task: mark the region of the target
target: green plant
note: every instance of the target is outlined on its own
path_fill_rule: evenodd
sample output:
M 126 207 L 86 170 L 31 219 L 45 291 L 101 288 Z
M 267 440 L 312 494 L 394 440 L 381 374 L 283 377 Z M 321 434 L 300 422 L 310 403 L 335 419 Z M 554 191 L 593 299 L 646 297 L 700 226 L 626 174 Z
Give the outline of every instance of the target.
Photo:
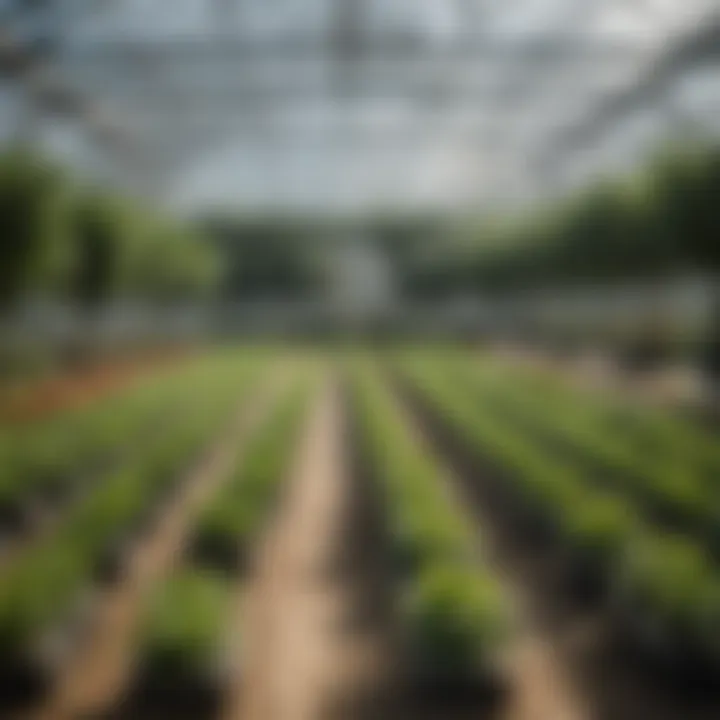
M 604 599 L 615 600 L 623 611 L 630 614 L 638 627 L 647 628 L 637 637 L 662 642 L 664 651 L 683 661 L 697 654 L 712 658 L 716 667 L 720 661 L 720 614 L 717 603 L 720 593 L 720 575 L 714 562 L 705 553 L 703 536 L 671 535 L 644 515 L 643 510 L 617 479 L 602 490 L 576 464 L 561 460 L 553 449 L 544 446 L 529 434 L 527 425 L 516 425 L 491 402 L 484 403 L 450 378 L 458 378 L 436 357 L 401 362 L 401 369 L 441 419 L 453 430 L 464 445 L 484 464 L 489 461 L 504 470 L 504 481 L 512 501 L 536 516 L 540 513 L 554 529 L 554 538 L 575 567 L 596 576 L 610 592 Z M 648 464 L 668 502 L 684 493 L 679 476 L 670 474 L 679 492 L 670 492 L 670 480 L 663 488 L 662 475 L 651 457 Z M 708 513 L 713 513 L 712 492 L 703 495 Z M 688 496 L 694 497 L 698 486 L 693 486 Z M 558 410 L 549 404 L 549 416 Z M 495 391 L 505 392 L 502 383 Z M 546 423 L 553 423 L 555 418 L 547 417 Z M 677 500 L 678 507 L 684 507 L 683 501 Z
M 426 567 L 408 589 L 403 608 L 403 621 L 415 662 L 426 672 L 451 676 L 480 674 L 489 670 L 497 658 L 497 654 L 507 639 L 510 623 L 506 600 L 498 585 L 470 566 L 445 563 Z
M 245 455 L 241 458 L 231 479 L 203 514 L 198 524 L 192 544 L 199 560 L 232 571 L 244 569 L 251 544 L 256 538 L 274 504 L 295 445 L 294 441 L 305 413 L 308 395 L 308 385 L 302 384 L 283 398 L 251 441 Z
M 255 367 L 251 358 L 245 368 L 236 357 L 207 365 L 191 387 L 195 413 L 180 415 L 158 442 L 131 457 L 126 464 L 111 473 L 64 517 L 56 531 L 33 546 L 6 569 L 0 581 L 0 654 L 16 656 L 31 646 L 45 630 L 62 623 L 66 609 L 78 598 L 82 589 L 90 583 L 109 545 L 132 530 L 140 517 L 161 498 L 163 491 L 177 482 L 182 472 L 226 422 L 239 401 L 250 389 Z
M 362 445 L 370 470 L 383 496 L 391 552 L 395 555 L 399 621 L 404 633 L 409 660 L 418 681 L 431 678 L 474 682 L 493 675 L 496 651 L 505 639 L 509 624 L 503 592 L 483 564 L 475 534 L 459 504 L 452 500 L 441 470 L 412 434 L 400 409 L 378 377 L 370 368 L 359 366 L 353 374 L 353 404 Z
M 230 608 L 231 589 L 222 578 L 209 572 L 194 570 L 183 570 L 175 575 L 162 586 L 152 599 L 141 629 L 140 642 L 143 672 L 153 677 L 179 681 L 204 677 L 211 673 L 218 661 Z

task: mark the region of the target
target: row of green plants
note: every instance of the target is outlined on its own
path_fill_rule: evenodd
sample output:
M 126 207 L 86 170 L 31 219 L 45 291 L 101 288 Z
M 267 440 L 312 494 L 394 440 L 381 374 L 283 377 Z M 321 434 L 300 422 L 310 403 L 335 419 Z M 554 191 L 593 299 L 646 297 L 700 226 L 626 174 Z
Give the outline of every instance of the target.
M 499 656 L 510 626 L 506 599 L 498 583 L 483 565 L 477 535 L 468 518 L 448 493 L 449 488 L 440 467 L 422 447 L 412 433 L 400 408 L 375 369 L 359 365 L 353 372 L 352 397 L 356 425 L 363 457 L 385 507 L 388 541 L 396 587 L 396 610 L 412 676 L 420 682 L 483 682 L 496 679 Z
M 535 544 L 551 547 L 565 562 L 570 589 L 603 604 L 622 631 L 622 637 L 638 649 L 651 651 L 648 656 L 677 668 L 701 667 L 716 672 L 720 667 L 720 574 L 703 545 L 685 536 L 672 534 L 646 522 L 626 496 L 589 482 L 585 470 L 549 451 L 493 408 L 491 403 L 483 403 L 455 378 L 457 370 L 438 358 L 404 358 L 400 363 L 403 374 L 422 399 L 476 461 L 478 482 L 488 483 L 515 524 Z
M 137 445 L 164 425 L 179 411 L 191 388 L 206 375 L 221 371 L 226 359 L 211 357 L 169 372 L 143 380 L 126 392 L 100 401 L 88 408 L 62 413 L 52 419 L 20 428 L 7 428 L 0 438 L 0 517 L 8 529 L 22 525 L 28 511 L 39 501 L 60 501 L 84 483 L 93 482 L 125 454 L 137 449 Z
M 575 463 L 585 470 L 589 481 L 626 495 L 633 500 L 639 512 L 662 526 L 697 537 L 713 551 L 720 548 L 720 528 L 716 499 L 720 496 L 716 470 L 708 466 L 707 457 L 696 458 L 686 453 L 651 452 L 637 445 L 633 440 L 601 423 L 579 398 L 560 393 L 539 392 L 523 380 L 521 373 L 500 368 L 490 361 L 481 363 L 467 358 L 454 365 L 454 375 L 479 404 L 490 409 L 512 426 L 524 432 L 529 440 L 540 444 L 548 454 L 554 453 L 568 463 Z M 654 437 L 653 444 L 660 444 L 668 437 Z M 645 427 L 645 436 L 649 441 L 653 433 Z M 696 445 L 702 444 L 699 431 Z
M 270 509 L 275 506 L 283 477 L 288 465 L 300 423 L 305 414 L 310 385 L 303 383 L 281 402 L 244 457 L 237 465 L 232 477 L 202 515 L 195 530 L 192 547 L 196 561 L 213 569 L 231 574 L 245 571 L 249 565 L 254 543 L 266 522 Z
M 232 627 L 231 612 L 238 599 L 238 581 L 240 590 L 252 566 L 252 556 L 261 535 L 278 503 L 283 481 L 287 474 L 305 416 L 312 384 L 304 380 L 286 391 L 251 438 L 248 446 L 238 459 L 230 476 L 202 513 L 191 535 L 183 565 L 150 597 L 140 629 L 139 646 L 138 685 L 134 693 L 141 703 L 158 704 L 198 702 L 198 716 L 217 700 L 227 680 L 231 658 L 237 658 L 243 639 L 233 634 L 243 629 Z
M 682 464 L 712 481 L 720 470 L 720 449 L 713 434 L 700 424 L 665 408 L 634 402 L 619 394 L 600 393 L 595 389 L 574 386 L 555 372 L 536 368 L 515 365 L 506 372 L 511 372 L 513 383 L 524 387 L 535 396 L 554 401 L 573 404 L 573 412 L 583 416 L 583 421 L 596 423 L 599 430 L 618 439 L 622 439 L 638 453 L 652 454 L 670 463 Z M 489 358 L 486 367 L 500 370 L 500 365 Z
M 151 448 L 139 453 L 111 475 L 100 487 L 75 508 L 52 535 L 35 544 L 5 571 L 0 581 L 0 667 L 5 674 L 43 672 L 43 648 L 48 638 L 71 626 L 85 596 L 104 578 L 117 576 L 122 570 L 134 543 L 141 539 L 144 532 L 152 528 L 164 502 L 200 458 L 220 429 L 226 425 L 241 400 L 250 393 L 255 371 L 241 363 L 195 378 L 194 401 L 191 413 L 183 413 Z
M 147 712 L 159 706 L 168 711 L 175 707 L 198 718 L 213 714 L 212 708 L 217 705 L 223 686 L 227 685 L 231 668 L 231 659 L 241 642 L 232 631 L 232 617 L 236 599 L 233 584 L 223 575 L 203 567 L 188 565 L 179 569 L 154 592 L 145 608 L 138 639 L 139 661 L 136 670 L 136 684 L 130 692 L 129 702 Z

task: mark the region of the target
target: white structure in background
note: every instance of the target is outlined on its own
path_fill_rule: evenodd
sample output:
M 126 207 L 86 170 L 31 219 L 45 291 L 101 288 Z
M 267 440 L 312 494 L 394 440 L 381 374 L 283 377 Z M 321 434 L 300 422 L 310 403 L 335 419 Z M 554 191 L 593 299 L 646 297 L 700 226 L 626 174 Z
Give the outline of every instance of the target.
M 332 258 L 331 279 L 332 284 L 330 297 L 339 313 L 345 317 L 358 320 L 369 319 L 380 316 L 394 306 L 395 295 L 392 272 L 388 259 L 369 239 L 361 235 L 339 242 Z

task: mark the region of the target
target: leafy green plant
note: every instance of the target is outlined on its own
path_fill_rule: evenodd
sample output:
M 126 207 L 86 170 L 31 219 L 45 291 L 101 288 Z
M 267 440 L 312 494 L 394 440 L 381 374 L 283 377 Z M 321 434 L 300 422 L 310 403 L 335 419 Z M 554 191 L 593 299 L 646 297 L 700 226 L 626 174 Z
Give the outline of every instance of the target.
M 189 680 L 207 676 L 213 672 L 218 663 L 230 608 L 231 589 L 221 577 L 205 571 L 186 569 L 176 574 L 162 586 L 152 599 L 143 622 L 140 638 L 140 650 L 143 673 L 167 682 Z
M 673 535 L 649 522 L 631 497 L 627 497 L 619 484 L 601 491 L 575 464 L 561 460 L 554 452 L 527 435 L 527 428 L 517 426 L 497 411 L 492 402 L 478 402 L 478 397 L 450 379 L 457 376 L 445 367 L 442 360 L 428 358 L 401 362 L 402 370 L 440 417 L 482 462 L 491 462 L 504 469 L 505 482 L 511 486 L 513 501 L 536 515 L 541 514 L 554 528 L 556 541 L 577 568 L 597 573 L 611 592 L 605 599 L 615 601 L 622 614 L 630 614 L 636 626 L 647 630 L 637 634 L 640 641 L 662 642 L 664 651 L 682 661 L 697 653 L 711 658 L 716 667 L 720 662 L 720 574 L 715 563 L 705 554 L 703 538 L 694 539 L 691 533 L 681 536 Z M 710 511 L 712 493 L 704 497 Z
M 651 618 L 663 628 L 667 638 L 682 636 L 695 641 L 718 643 L 720 638 L 717 634 L 720 617 L 720 607 L 715 607 L 715 620 L 707 614 L 709 609 L 705 604 L 709 591 L 717 588 L 712 567 L 704 553 L 693 544 L 681 538 L 655 535 L 644 537 L 628 555 L 625 561 L 621 587 L 626 603 L 632 607 L 634 612 Z
M 70 512 L 54 534 L 35 545 L 8 567 L 0 580 L 0 652 L 3 656 L 19 655 L 33 644 L 45 631 L 62 622 L 66 608 L 74 602 L 84 587 L 92 582 L 92 578 L 109 545 L 133 527 L 135 522 L 162 497 L 162 492 L 177 482 L 182 472 L 227 421 L 240 399 L 250 390 L 253 373 L 252 359 L 245 368 L 234 359 L 215 366 L 207 366 L 193 387 L 194 413 L 182 415 L 168 430 L 160 442 L 131 458 L 125 466 L 117 470 Z
M 482 678 L 489 679 L 495 666 L 495 652 L 505 638 L 509 625 L 502 590 L 483 566 L 475 536 L 468 519 L 450 497 L 439 467 L 422 448 L 410 431 L 397 405 L 379 379 L 368 367 L 360 366 L 353 375 L 353 402 L 363 449 L 370 466 L 370 472 L 383 494 L 391 551 L 395 556 L 399 621 L 404 633 L 408 655 L 416 680 L 443 679 L 474 682 Z
M 171 412 L 193 397 L 192 388 L 203 375 L 222 371 L 222 364 L 216 358 L 195 363 L 190 366 L 142 381 L 123 394 L 106 399 L 86 409 L 65 413 L 59 417 L 21 430 L 8 431 L 0 446 L 0 512 L 6 521 L 19 517 L 27 504 L 38 498 L 62 497 L 79 482 L 94 474 L 102 475 L 108 466 L 118 463 L 123 452 L 128 452 L 158 421 L 169 422 Z
M 252 440 L 245 456 L 241 458 L 232 479 L 205 512 L 198 524 L 192 545 L 197 558 L 218 568 L 233 571 L 242 570 L 246 567 L 250 546 L 257 536 L 274 504 L 294 447 L 294 439 L 298 432 L 307 403 L 308 389 L 306 385 L 302 385 L 282 400 Z
M 408 590 L 404 599 L 402 619 L 410 641 L 411 652 L 421 671 L 452 676 L 489 671 L 508 636 L 510 621 L 506 600 L 497 584 L 471 566 L 443 563 L 425 568 Z
M 592 503 L 578 505 L 566 515 L 564 528 L 566 540 L 574 552 L 578 553 L 582 559 L 606 571 L 610 571 L 610 566 L 618 561 L 627 548 L 632 547 L 637 537 L 640 525 L 639 520 L 628 505 L 611 497 L 599 497 L 593 499 Z

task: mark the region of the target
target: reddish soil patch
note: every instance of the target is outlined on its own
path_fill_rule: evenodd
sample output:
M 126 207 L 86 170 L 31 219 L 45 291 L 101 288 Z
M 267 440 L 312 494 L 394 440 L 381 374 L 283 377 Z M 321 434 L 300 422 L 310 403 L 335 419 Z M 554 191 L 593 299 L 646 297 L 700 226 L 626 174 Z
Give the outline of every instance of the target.
M 108 395 L 125 387 L 135 379 L 168 366 L 189 356 L 188 352 L 179 351 L 159 353 L 106 363 L 78 372 L 57 374 L 23 387 L 0 387 L 0 423 L 27 423 L 44 419 L 61 412 L 78 408 L 94 400 Z

